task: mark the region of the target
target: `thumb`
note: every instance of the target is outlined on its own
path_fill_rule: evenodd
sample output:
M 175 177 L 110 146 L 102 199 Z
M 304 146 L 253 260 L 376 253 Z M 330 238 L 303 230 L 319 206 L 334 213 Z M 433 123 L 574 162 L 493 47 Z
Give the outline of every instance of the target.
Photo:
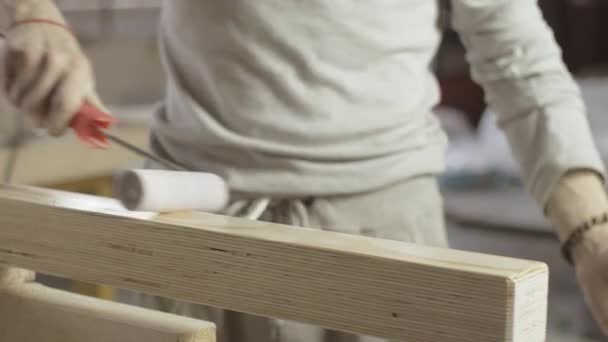
M 89 92 L 79 99 L 77 98 L 72 98 L 72 102 L 67 101 L 68 105 L 64 108 L 69 108 L 60 115 L 51 115 L 51 117 L 55 119 L 50 127 L 49 131 L 51 135 L 56 136 L 62 135 L 69 127 L 75 114 L 77 114 L 83 104 L 88 103 L 100 110 L 106 112 L 109 112 L 93 89 Z
M 105 106 L 105 105 L 95 90 L 93 90 L 89 95 L 85 96 L 84 101 L 89 103 L 98 109 L 106 113 L 110 114 L 110 112 L 109 108 Z

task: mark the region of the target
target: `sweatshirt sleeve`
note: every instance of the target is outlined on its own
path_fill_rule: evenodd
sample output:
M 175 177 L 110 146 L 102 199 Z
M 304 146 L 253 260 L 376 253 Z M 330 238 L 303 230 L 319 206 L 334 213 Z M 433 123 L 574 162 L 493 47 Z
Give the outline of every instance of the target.
M 528 189 L 540 205 L 544 208 L 558 181 L 568 171 L 580 169 L 594 170 L 604 177 L 604 167 L 592 138 L 584 104 L 578 87 L 564 65 L 560 49 L 535 0 L 452 0 L 453 24 L 467 50 L 467 59 L 471 66 L 473 79 L 483 87 L 490 107 L 498 113 L 499 125 L 506 135 L 513 154 L 520 166 L 523 178 Z

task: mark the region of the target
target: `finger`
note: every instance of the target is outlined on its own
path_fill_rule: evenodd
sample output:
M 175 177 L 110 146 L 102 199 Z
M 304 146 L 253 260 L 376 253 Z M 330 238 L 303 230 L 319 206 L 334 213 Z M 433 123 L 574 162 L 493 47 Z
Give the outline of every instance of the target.
M 62 56 L 53 53 L 44 55 L 41 65 L 41 69 L 38 74 L 38 78 L 24 89 L 20 97 L 19 101 L 21 108 L 25 109 L 28 113 L 35 113 L 46 116 L 48 100 L 51 94 L 59 82 L 67 71 L 68 65 L 68 59 Z
M 71 72 L 66 74 L 58 83 L 56 87 L 52 92 L 48 114 L 43 121 L 43 126 L 48 129 L 49 134 L 56 136 L 63 134 L 67 128 L 72 118 L 77 112 L 84 100 L 85 94 L 93 92 L 90 83 L 84 72 Z
M 20 65 L 25 58 L 25 52 L 21 50 L 10 50 L 5 53 L 4 65 L 6 81 L 4 85 L 5 87 L 4 91 L 8 94 L 15 80 L 18 73 L 17 71 L 20 67 Z
M 97 94 L 94 90 L 91 95 L 88 96 L 84 99 L 87 101 L 92 105 L 102 111 L 106 113 L 110 113 L 109 109 L 106 107 Z
M 30 48 L 26 50 L 9 51 L 8 61 L 9 65 L 9 79 L 7 91 L 10 100 L 18 107 L 20 107 L 19 99 L 26 87 L 37 79 L 37 75 L 39 72 L 43 54 L 41 49 L 34 48 Z
M 100 148 L 104 148 L 108 147 L 108 143 L 105 134 L 98 130 L 93 130 L 90 134 L 89 142 L 92 146 Z M 85 97 L 85 101 L 92 105 L 94 107 L 103 112 L 108 114 L 110 113 L 109 109 L 105 106 L 95 91 L 93 91 L 89 96 Z

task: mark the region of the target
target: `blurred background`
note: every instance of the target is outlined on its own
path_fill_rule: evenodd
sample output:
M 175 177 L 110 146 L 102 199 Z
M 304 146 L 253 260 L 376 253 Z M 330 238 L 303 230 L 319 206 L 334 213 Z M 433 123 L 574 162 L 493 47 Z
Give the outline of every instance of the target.
M 434 64 L 443 93 L 442 101 L 436 110 L 450 138 L 448 154 L 448 170 L 441 180 L 450 240 L 453 248 L 463 249 L 543 261 L 550 265 L 549 342 L 603 341 L 585 306 L 576 285 L 572 268 L 562 261 L 557 240 L 535 204 L 522 188 L 516 168 L 502 134 L 495 124 L 495 116 L 486 106 L 482 90 L 470 79 L 464 49 L 449 24 L 449 7 L 444 6 L 442 17 L 444 39 Z M 152 113 L 164 94 L 164 80 L 156 45 L 160 0 L 58 0 L 93 63 L 101 96 L 121 122 L 117 128 L 120 134 L 132 142 L 143 147 L 147 145 L 148 124 Z M 10 161 L 14 153 L 15 142 L 19 141 L 19 156 L 15 164 L 13 182 L 23 183 L 102 195 L 111 195 L 111 176 L 114 170 L 139 165 L 141 159 L 119 148 L 111 148 L 106 151 L 92 151 L 78 143 L 71 136 L 50 140 L 29 127 L 21 132 L 17 113 L 0 97 L 0 170 Z M 608 161 L 608 119 L 605 112 L 608 107 L 608 41 L 604 38 L 608 28 L 608 2 L 604 0 L 539 0 L 545 17 L 563 50 L 564 59 L 580 86 L 586 102 L 593 132 L 604 159 Z M 46 277 L 47 283 L 104 298 L 114 298 L 113 289 Z

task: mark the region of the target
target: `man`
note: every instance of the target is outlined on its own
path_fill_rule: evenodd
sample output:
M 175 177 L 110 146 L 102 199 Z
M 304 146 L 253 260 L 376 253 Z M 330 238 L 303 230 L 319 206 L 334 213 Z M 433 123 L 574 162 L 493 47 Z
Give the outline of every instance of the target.
M 259 211 L 259 219 L 446 247 L 440 200 L 434 176 L 443 170 L 444 136 L 431 111 L 440 95 L 429 65 L 441 38 L 437 25 L 438 3 L 427 0 L 352 1 L 346 0 L 275 0 L 241 1 L 184 0 L 164 2 L 160 36 L 161 50 L 168 78 L 167 97 L 153 125 L 152 146 L 156 152 L 191 168 L 217 173 L 227 180 L 239 205 L 231 214 Z M 602 184 L 603 166 L 592 141 L 579 91 L 561 61 L 560 51 L 534 0 L 452 0 L 453 21 L 466 46 L 475 79 L 484 86 L 488 101 L 500 114 L 500 124 L 509 139 L 528 188 L 555 225 L 567 255 L 572 258 L 586 299 L 604 331 L 608 331 L 608 272 L 608 225 L 604 216 L 608 203 Z M 7 93 L 12 102 L 55 136 L 63 133 L 75 111 L 84 100 L 101 107 L 89 64 L 52 0 L 1 0 L 13 23 L 7 33 Z M 223 341 L 366 341 L 372 339 L 341 334 L 294 322 L 271 320 L 144 296 L 143 303 L 160 309 L 216 321 Z M 274 198 L 269 204 L 259 207 L 261 196 Z

